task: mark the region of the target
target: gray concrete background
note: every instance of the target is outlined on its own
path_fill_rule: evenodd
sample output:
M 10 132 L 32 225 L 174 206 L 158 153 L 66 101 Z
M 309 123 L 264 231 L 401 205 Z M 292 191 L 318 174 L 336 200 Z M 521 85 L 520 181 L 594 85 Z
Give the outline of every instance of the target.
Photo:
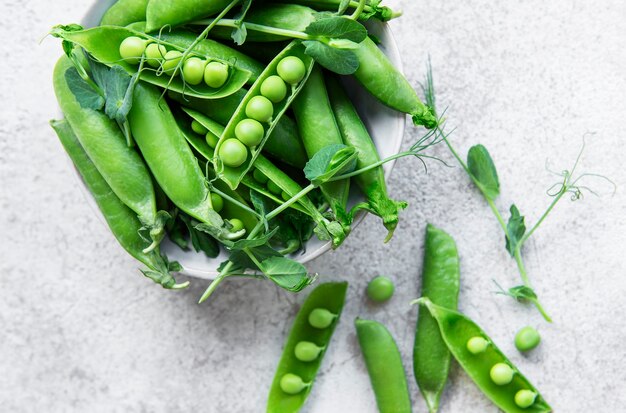
M 499 168 L 503 192 L 498 204 L 504 210 L 514 200 L 532 224 L 550 201 L 544 192 L 556 179 L 543 167 L 547 158 L 555 170 L 569 168 L 581 146 L 583 134 L 590 133 L 581 171 L 604 173 L 621 186 L 615 196 L 588 197 L 576 203 L 562 202 L 524 251 L 532 279 L 555 323 L 547 325 L 532 308 L 494 294 L 493 278 L 507 287 L 519 283 L 514 264 L 502 247 L 502 236 L 491 213 L 458 167 L 448 168 L 431 161 L 426 175 L 415 160 L 400 160 L 390 181 L 390 193 L 411 203 L 392 242 L 382 245 L 383 233 L 377 220 L 369 216 L 340 250 L 313 261 L 308 267 L 324 280 L 341 279 L 351 281 L 345 313 L 304 411 L 312 413 L 376 412 L 375 402 L 357 345 L 352 320 L 358 315 L 383 321 L 395 335 L 409 371 L 416 310 L 407 304 L 418 293 L 424 228 L 427 221 L 447 229 L 457 239 L 462 261 L 461 309 L 481 324 L 559 412 L 619 412 L 626 406 L 626 351 L 624 253 L 625 225 L 624 118 L 626 111 L 626 3 L 620 0 L 495 2 L 474 0 L 465 2 L 404 0 L 388 3 L 405 11 L 405 17 L 391 23 L 404 56 L 405 69 L 413 85 L 422 79 L 428 52 L 432 56 L 441 106 L 449 106 L 449 122 L 458 128 L 452 139 L 463 153 L 477 141 L 488 146 Z M 46 122 L 57 113 L 50 80 L 52 67 L 61 47 L 53 38 L 37 44 L 52 24 L 78 21 L 91 3 L 75 0 L 54 1 L 1 1 L 3 69 L 0 76 L 0 256 L 0 410 L 4 412 L 141 412 L 205 411 L 212 412 L 263 412 L 268 388 L 286 333 L 303 297 L 286 293 L 263 281 L 227 282 L 207 305 L 195 304 L 206 283 L 196 281 L 188 291 L 169 292 L 152 285 L 136 271 L 137 264 L 127 257 L 86 204 L 64 154 Z M 443 401 L 441 412 L 492 412 L 497 411 L 455 364 Z M 367 281 L 379 272 L 395 278 L 398 292 L 389 304 L 371 306 L 362 296 Z M 518 354 L 511 343 L 515 330 L 528 324 L 538 327 L 544 343 L 527 357 Z M 409 381 L 415 412 L 426 410 L 410 372 Z M 611 189 L 598 181 L 588 183 L 606 195 Z M 417 138 L 419 131 L 407 129 L 405 145 Z M 442 146 L 433 153 L 454 164 Z

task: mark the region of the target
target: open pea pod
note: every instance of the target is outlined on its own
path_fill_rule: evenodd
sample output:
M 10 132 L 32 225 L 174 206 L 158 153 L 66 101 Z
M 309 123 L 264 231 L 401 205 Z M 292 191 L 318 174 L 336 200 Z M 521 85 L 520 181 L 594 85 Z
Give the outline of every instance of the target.
M 133 76 L 139 70 L 139 64 L 133 64 L 123 59 L 119 52 L 121 43 L 127 38 L 132 36 L 140 38 L 149 43 L 157 43 L 164 46 L 166 50 L 184 52 L 183 48 L 138 31 L 123 27 L 111 26 L 104 26 L 80 30 L 75 30 L 67 26 L 57 26 L 51 31 L 52 35 L 77 45 L 84 49 L 98 61 L 109 66 L 118 65 Z M 250 71 L 236 67 L 229 61 L 220 59 L 213 56 L 192 52 L 189 56 L 222 63 L 228 66 L 228 79 L 220 88 L 213 88 L 203 83 L 193 86 L 185 83 L 179 74 L 170 75 L 160 70 L 145 65 L 140 75 L 140 79 L 154 85 L 190 96 L 205 99 L 216 99 L 231 95 L 241 89 L 252 75 Z
M 305 50 L 300 41 L 293 41 L 270 63 L 252 86 L 237 108 L 226 127 L 216 147 L 217 155 L 214 159 L 214 165 L 219 177 L 226 182 L 235 190 L 243 178 L 252 167 L 255 161 L 260 154 L 264 144 L 282 116 L 303 87 L 314 65 L 314 60 L 305 54 Z M 260 142 L 257 146 L 247 149 L 247 156 L 244 162 L 237 167 L 227 166 L 219 157 L 221 146 L 229 139 L 236 139 L 235 130 L 240 121 L 247 119 L 246 109 L 248 104 L 252 99 L 261 95 L 261 86 L 264 80 L 271 76 L 277 75 L 277 65 L 285 58 L 291 56 L 297 57 L 304 63 L 305 69 L 304 77 L 288 89 L 286 97 L 273 105 L 273 114 L 270 120 L 263 125 L 264 134 Z

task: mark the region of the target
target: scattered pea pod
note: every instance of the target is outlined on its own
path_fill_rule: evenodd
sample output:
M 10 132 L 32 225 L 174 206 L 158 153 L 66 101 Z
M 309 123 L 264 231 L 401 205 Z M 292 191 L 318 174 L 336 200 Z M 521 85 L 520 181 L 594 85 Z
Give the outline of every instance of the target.
M 267 406 L 267 413 L 294 413 L 300 411 L 310 392 L 316 375 L 321 365 L 326 350 L 343 308 L 348 284 L 344 282 L 323 283 L 313 290 L 302 305 L 295 319 L 278 365 L 270 390 Z
M 200 62 L 209 62 L 207 66 L 214 62 L 227 68 L 226 78 L 222 78 L 222 84 L 215 84 L 213 88 L 204 82 L 191 84 L 189 79 L 184 80 L 179 74 L 168 72 L 178 64 L 185 48 L 174 45 L 140 32 L 123 27 L 111 26 L 104 26 L 80 30 L 69 29 L 65 26 L 58 26 L 52 29 L 52 35 L 80 46 L 101 63 L 108 65 L 119 65 L 131 75 L 137 73 L 143 54 L 147 63 L 140 74 L 140 79 L 154 85 L 191 96 L 207 99 L 215 99 L 231 95 L 243 87 L 251 76 L 251 72 L 232 65 L 232 63 L 212 56 L 202 55 L 196 52 L 190 54 L 188 60 L 195 59 Z M 135 44 L 128 48 L 135 52 L 132 56 L 125 59 L 120 52 L 120 48 L 127 39 L 133 39 Z M 148 49 L 151 45 L 155 46 L 154 51 Z M 151 68 L 151 63 L 158 68 Z
M 448 378 L 451 359 L 451 354 L 441 336 L 437 322 L 426 309 L 420 308 L 417 324 L 413 354 L 413 368 L 415 377 L 420 390 L 424 397 L 430 413 L 434 413 L 438 411 L 441 396 Z M 442 230 L 428 224 L 426 231 L 422 277 L 422 296 L 427 297 L 434 303 L 452 310 L 456 310 L 458 301 L 460 273 L 458 252 L 453 238 Z
M 146 18 L 146 10 L 149 0 L 117 0 L 104 14 L 99 25 L 127 26 L 129 24 L 140 21 L 144 21 Z
M 148 277 L 165 288 L 180 289 L 189 286 L 188 281 L 178 285 L 170 273 L 170 266 L 159 253 L 158 249 L 145 253 L 144 251 L 149 243 L 138 234 L 142 226 L 135 213 L 122 202 L 113 191 L 84 150 L 69 124 L 66 120 L 50 122 L 63 146 L 83 179 L 83 181 L 93 196 L 111 231 L 121 246 L 133 257 L 147 266 L 148 270 L 141 271 Z
M 412 410 L 406 377 L 400 353 L 393 338 L 385 326 L 378 322 L 356 318 L 355 323 L 358 339 L 365 362 L 380 413 L 410 413 Z
M 441 335 L 448 348 L 457 361 L 487 397 L 502 410 L 507 413 L 545 413 L 553 411 L 536 389 L 521 373 L 493 342 L 479 326 L 467 317 L 455 311 L 437 305 L 427 298 L 423 297 L 415 301 L 429 311 L 438 324 Z

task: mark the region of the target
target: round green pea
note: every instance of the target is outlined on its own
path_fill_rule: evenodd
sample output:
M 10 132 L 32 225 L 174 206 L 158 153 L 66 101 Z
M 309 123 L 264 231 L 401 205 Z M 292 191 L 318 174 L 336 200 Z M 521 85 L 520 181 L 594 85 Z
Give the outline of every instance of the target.
M 270 100 L 263 96 L 253 96 L 249 101 L 246 106 L 245 110 L 246 116 L 247 116 L 260 122 L 268 122 L 272 119 L 273 113 L 273 106 Z
M 474 355 L 479 354 L 485 352 L 488 346 L 488 341 L 482 337 L 476 336 L 469 339 L 466 346 L 468 351 Z
M 165 53 L 164 60 L 162 66 L 163 70 L 166 74 L 171 75 L 175 72 L 177 66 L 180 62 L 182 55 L 181 51 L 176 50 L 172 50 Z
M 510 383 L 513 379 L 514 372 L 512 368 L 508 365 L 504 363 L 497 363 L 491 368 L 490 372 L 490 376 L 493 382 L 498 385 L 505 385 Z
M 319 329 L 323 329 L 327 328 L 332 324 L 336 317 L 336 315 L 326 309 L 322 308 L 317 308 L 312 310 L 308 318 L 309 324 L 313 327 Z
M 228 220 L 232 226 L 231 232 L 237 232 L 242 230 L 244 229 L 244 225 L 242 221 L 241 220 L 236 218 L 233 218 Z
M 238 167 L 243 164 L 246 160 L 248 155 L 248 150 L 238 139 L 231 138 L 224 141 L 221 145 L 219 149 L 219 156 L 221 160 L 226 166 L 233 167 Z
M 150 43 L 146 48 L 145 52 L 146 56 L 146 62 L 151 66 L 155 68 L 159 67 L 164 58 L 164 57 L 167 52 L 166 46 L 156 43 Z
M 215 193 L 211 193 L 211 202 L 214 210 L 219 213 L 223 208 L 224 204 L 224 200 L 223 199 L 220 195 Z
M 268 190 L 272 193 L 276 195 L 280 195 L 282 193 L 282 189 L 274 182 L 270 180 L 268 180 L 267 184 Z
M 205 138 L 207 143 L 210 147 L 214 149 L 216 147 L 219 140 L 219 137 L 212 133 L 213 132 L 208 131 Z
M 183 78 L 186 83 L 193 85 L 198 85 L 203 81 L 204 77 L 204 70 L 206 63 L 205 61 L 197 57 L 191 57 L 185 61 L 183 67 Z
M 228 66 L 220 62 L 212 61 L 207 64 L 204 71 L 204 80 L 207 85 L 213 88 L 218 88 L 224 85 L 228 78 Z
M 370 299 L 376 302 L 383 302 L 389 300 L 392 296 L 394 292 L 395 288 L 393 282 L 388 277 L 384 276 L 377 276 L 370 281 L 367 287 L 366 292 Z
M 264 136 L 265 131 L 261 123 L 253 119 L 243 119 L 236 125 L 235 130 L 235 136 L 243 143 L 248 147 L 252 147 L 256 146 L 260 144 Z
M 294 353 L 296 358 L 301 361 L 306 362 L 310 362 L 316 360 L 319 356 L 322 350 L 322 348 L 311 342 L 305 341 L 301 341 L 296 344 L 294 349 Z
M 519 330 L 515 337 L 515 345 L 518 350 L 522 352 L 528 351 L 533 349 L 539 345 L 541 338 L 537 330 L 530 326 L 526 326 Z
M 261 94 L 267 98 L 274 103 L 278 103 L 285 99 L 287 92 L 287 87 L 284 81 L 280 76 L 272 75 L 263 81 L 260 88 Z
M 266 184 L 268 182 L 269 178 L 265 175 L 258 169 L 254 169 L 253 174 L 253 178 L 258 182 L 262 184 Z
M 307 387 L 306 383 L 302 379 L 300 376 L 291 373 L 287 373 L 281 378 L 280 382 L 280 386 L 283 391 L 284 392 L 291 395 L 294 395 L 299 393 Z
M 280 77 L 286 82 L 290 84 L 296 84 L 300 82 L 304 77 L 306 73 L 306 68 L 302 60 L 297 57 L 293 56 L 289 56 L 284 58 L 278 63 L 277 68 L 277 72 Z
M 523 409 L 530 407 L 536 400 L 537 394 L 530 390 L 524 389 L 519 391 L 515 394 L 514 401 L 517 406 Z
M 208 131 L 208 129 L 204 127 L 201 123 L 195 120 L 192 120 L 191 125 L 191 129 L 196 133 L 201 135 L 205 135 Z
M 128 63 L 133 64 L 137 64 L 139 63 L 147 45 L 147 41 L 138 37 L 134 36 L 129 36 L 123 40 L 120 44 L 119 48 L 119 52 L 122 58 Z

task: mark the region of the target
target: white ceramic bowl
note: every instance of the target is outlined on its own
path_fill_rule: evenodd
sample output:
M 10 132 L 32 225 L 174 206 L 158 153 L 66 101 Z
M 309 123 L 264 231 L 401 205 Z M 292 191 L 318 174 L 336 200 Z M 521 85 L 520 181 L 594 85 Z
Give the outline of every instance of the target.
M 397 154 L 400 150 L 404 132 L 406 119 L 405 115 L 394 111 L 382 105 L 350 77 L 345 77 L 344 82 L 347 90 L 370 133 L 382 158 Z M 170 260 L 176 260 L 182 265 L 184 274 L 204 279 L 213 279 L 217 274 L 216 269 L 227 257 L 224 252 L 218 257 L 214 259 L 207 258 L 204 254 L 193 251 L 183 251 L 168 240 L 165 240 L 162 245 L 163 250 L 168 256 Z M 381 48 L 395 66 L 401 70 L 401 63 L 399 51 L 394 38 L 387 24 L 376 22 L 372 22 L 367 24 L 369 32 L 379 38 Z M 297 254 L 291 257 L 304 264 L 331 249 L 330 242 L 324 242 L 314 237 L 306 244 L 306 252 L 302 254 Z M 104 12 L 113 4 L 115 0 L 102 0 L 95 3 L 89 10 L 82 21 L 83 26 L 88 27 L 96 26 Z M 81 188 L 88 202 L 103 223 L 106 223 L 88 190 L 81 180 Z M 350 204 L 354 204 L 364 198 L 355 187 L 350 193 Z M 394 162 L 392 161 L 383 166 L 386 178 L 389 178 Z M 364 219 L 365 213 L 361 213 L 356 217 L 352 226 L 353 230 Z M 81 178 L 77 171 L 77 178 Z

